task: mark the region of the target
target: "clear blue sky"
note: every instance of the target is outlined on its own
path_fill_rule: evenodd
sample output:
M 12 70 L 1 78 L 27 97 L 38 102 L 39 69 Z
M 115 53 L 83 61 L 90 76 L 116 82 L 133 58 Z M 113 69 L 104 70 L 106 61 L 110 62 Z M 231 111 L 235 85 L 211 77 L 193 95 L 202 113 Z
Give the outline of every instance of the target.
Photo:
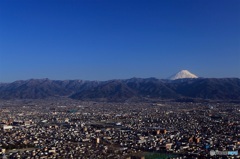
M 22 79 L 39 78 L 62 79 L 74 79 L 97 80 L 120 79 L 135 77 L 147 77 L 166 78 L 182 69 L 186 69 L 202 77 L 240 77 L 240 0 L 0 0 L 0 82 L 10 82 Z

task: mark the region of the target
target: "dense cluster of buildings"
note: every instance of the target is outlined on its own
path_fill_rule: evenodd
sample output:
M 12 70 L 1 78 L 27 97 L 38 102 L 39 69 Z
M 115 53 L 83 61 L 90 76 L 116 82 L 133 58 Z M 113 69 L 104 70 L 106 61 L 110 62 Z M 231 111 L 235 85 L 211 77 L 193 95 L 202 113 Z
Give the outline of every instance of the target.
M 101 158 L 121 159 L 132 158 L 143 158 L 146 153 L 156 153 L 165 154 L 166 157 L 171 158 L 239 158 L 240 142 L 240 108 L 239 104 L 229 103 L 179 103 L 171 102 L 149 103 L 116 103 L 94 102 L 84 102 L 72 100 L 35 100 L 13 101 L 0 101 L 0 157 L 5 158 L 37 158 L 41 159 L 62 158 L 90 158 L 94 159 Z

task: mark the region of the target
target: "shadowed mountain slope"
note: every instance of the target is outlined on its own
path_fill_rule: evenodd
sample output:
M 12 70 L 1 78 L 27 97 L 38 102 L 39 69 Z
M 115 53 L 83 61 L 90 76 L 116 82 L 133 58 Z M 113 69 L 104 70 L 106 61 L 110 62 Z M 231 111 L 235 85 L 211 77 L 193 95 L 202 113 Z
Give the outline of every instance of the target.
M 93 100 L 100 99 L 106 101 L 124 101 L 130 99 L 168 99 L 191 98 L 221 100 L 240 100 L 240 79 L 236 78 L 224 78 L 220 79 L 214 78 L 181 79 L 175 80 L 162 80 L 154 78 L 148 78 L 144 79 L 140 78 L 133 78 L 124 80 L 94 81 L 70 80 L 63 80 L 35 79 L 16 81 L 12 83 L 0 83 L 0 99 L 34 99 L 54 97 L 61 97 L 63 96 L 81 100 Z

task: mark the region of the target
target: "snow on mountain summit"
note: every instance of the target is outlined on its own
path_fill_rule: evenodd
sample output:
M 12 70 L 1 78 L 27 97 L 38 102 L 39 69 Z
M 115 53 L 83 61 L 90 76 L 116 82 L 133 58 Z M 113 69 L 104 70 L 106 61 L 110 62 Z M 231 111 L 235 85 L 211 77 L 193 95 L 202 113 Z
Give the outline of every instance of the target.
M 187 78 L 199 78 L 197 76 L 191 73 L 187 70 L 181 70 L 181 71 L 173 75 L 168 79 L 173 80 Z

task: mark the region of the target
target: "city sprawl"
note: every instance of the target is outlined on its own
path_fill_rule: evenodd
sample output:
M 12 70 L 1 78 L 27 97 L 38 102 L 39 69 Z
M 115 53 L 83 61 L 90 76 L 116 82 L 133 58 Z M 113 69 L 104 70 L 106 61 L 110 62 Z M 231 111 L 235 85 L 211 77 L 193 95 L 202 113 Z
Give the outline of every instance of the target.
M 0 122 L 1 126 L 0 135 L 0 156 L 7 158 L 21 158 L 25 159 L 37 158 L 42 159 L 65 158 L 63 159 L 78 158 L 84 159 L 90 158 L 94 159 L 101 158 L 121 159 L 130 158 L 144 158 L 144 154 L 150 152 L 166 154 L 172 158 L 239 158 L 238 153 L 240 149 L 240 105 L 235 103 L 220 103 L 216 102 L 208 103 L 182 103 L 166 101 L 154 102 L 142 102 L 133 103 L 129 102 L 121 103 L 82 101 L 67 99 L 49 99 L 47 100 L 2 100 L 0 103 Z M 215 152 L 233 152 L 229 155 L 219 154 Z

